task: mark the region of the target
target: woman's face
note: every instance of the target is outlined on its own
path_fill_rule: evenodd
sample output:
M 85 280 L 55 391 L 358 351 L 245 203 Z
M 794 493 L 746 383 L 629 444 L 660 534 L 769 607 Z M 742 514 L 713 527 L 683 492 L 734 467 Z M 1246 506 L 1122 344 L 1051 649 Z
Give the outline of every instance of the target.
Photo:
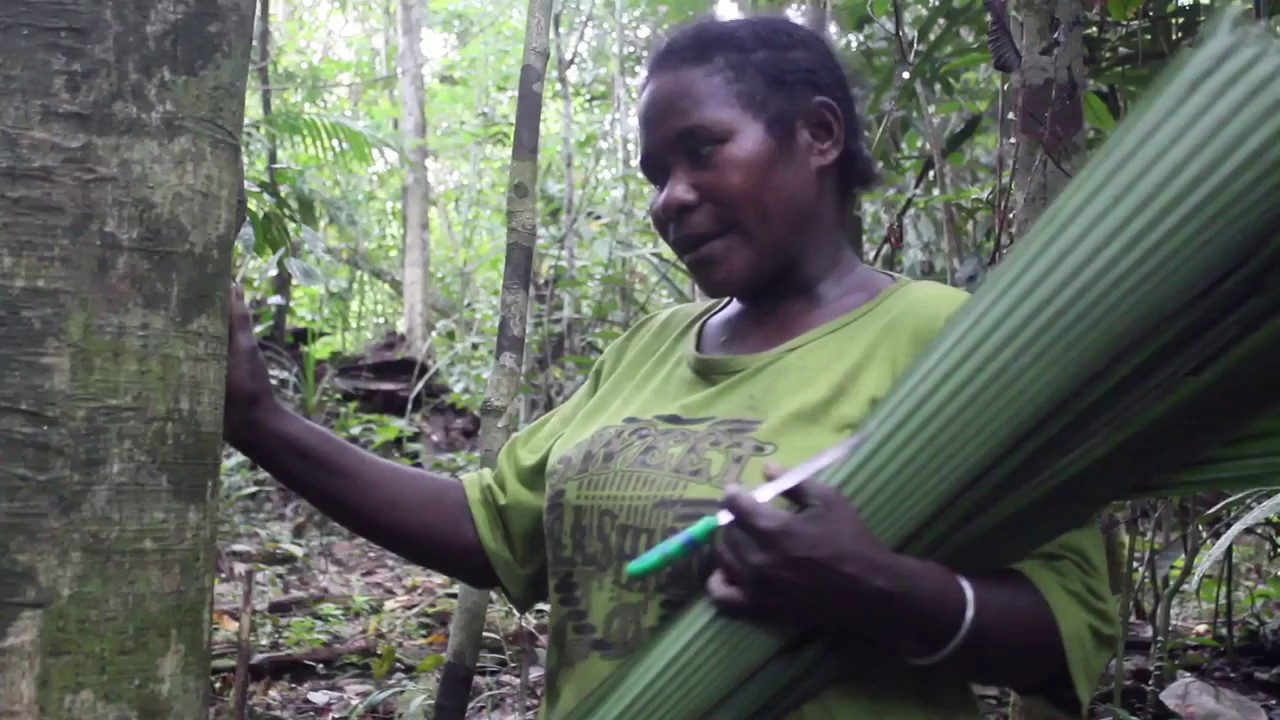
M 804 133 L 797 129 L 796 143 L 778 144 L 761 121 L 738 103 L 734 87 L 717 73 L 704 67 L 668 71 L 650 78 L 639 107 L 642 171 L 655 188 L 649 214 L 659 234 L 686 266 L 701 289 L 712 298 L 759 295 L 787 273 L 805 253 L 804 229 L 817 207 L 819 187 L 814 155 Z

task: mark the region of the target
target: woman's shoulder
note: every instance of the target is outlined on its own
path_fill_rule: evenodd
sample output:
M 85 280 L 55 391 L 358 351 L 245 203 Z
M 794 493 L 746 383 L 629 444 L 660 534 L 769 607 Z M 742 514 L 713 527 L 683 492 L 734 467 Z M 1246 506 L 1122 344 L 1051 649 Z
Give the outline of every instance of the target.
M 896 319 L 924 325 L 939 325 L 944 322 L 969 299 L 970 295 L 966 290 L 935 281 L 903 278 L 901 286 L 885 301 L 884 307 L 897 317 Z
M 902 286 L 892 297 L 899 303 L 919 311 L 942 311 L 949 312 L 960 306 L 970 295 L 966 290 L 933 280 L 904 278 Z
M 625 339 L 630 343 L 641 342 L 651 339 L 666 338 L 681 334 L 699 322 L 722 302 L 721 300 L 708 300 L 709 301 L 686 302 L 648 313 L 630 325 L 613 344 L 617 344 Z
M 873 310 L 873 317 L 877 318 L 876 326 L 881 328 L 885 341 L 917 349 L 930 342 L 970 296 L 965 290 L 934 281 L 912 279 L 903 277 L 896 288 Z
M 617 357 L 621 355 L 636 356 L 637 351 L 646 358 L 679 350 L 679 345 L 706 315 L 713 311 L 721 300 L 682 303 L 645 314 L 628 326 L 616 337 L 608 341 L 601 355 L 602 359 Z

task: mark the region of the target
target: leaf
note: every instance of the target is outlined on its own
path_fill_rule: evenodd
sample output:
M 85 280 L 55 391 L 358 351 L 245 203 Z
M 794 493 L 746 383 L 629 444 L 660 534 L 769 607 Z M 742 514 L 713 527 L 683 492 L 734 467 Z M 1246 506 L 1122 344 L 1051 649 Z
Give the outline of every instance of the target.
M 252 218 L 247 215 L 244 223 L 241 227 L 237 234 L 236 243 L 243 254 L 253 254 L 256 244 L 256 237 Z
M 324 237 L 309 224 L 304 221 L 303 227 L 301 227 L 298 233 L 298 237 L 304 247 L 309 251 L 313 253 L 324 252 Z
M 397 595 L 385 601 L 381 607 L 384 612 L 402 609 L 415 606 L 421 603 L 420 599 L 412 595 Z M 382 426 L 380 429 L 387 428 L 398 435 L 401 431 L 397 426 Z
M 224 630 L 233 633 L 238 632 L 239 624 L 237 620 L 225 612 L 218 610 L 214 610 L 212 616 L 214 623 Z
M 368 696 L 353 708 L 350 717 L 353 720 L 363 717 L 365 712 L 380 705 L 383 702 L 397 695 L 405 692 L 406 688 L 400 686 L 383 689 Z
M 275 544 L 276 547 L 298 558 L 303 558 L 306 554 L 305 549 L 300 546 L 293 543 L 284 542 Z
M 1192 578 L 1192 587 L 1196 586 L 1211 567 L 1221 559 L 1236 537 L 1248 529 L 1262 522 L 1273 515 L 1280 513 L 1280 493 L 1254 508 L 1229 528 L 1215 543 L 1206 554 Z
M 1141 0 L 1107 0 L 1106 5 L 1108 13 L 1113 20 L 1121 21 L 1127 19 L 1132 13 L 1136 9 L 1141 6 Z
M 940 69 L 941 74 L 946 75 L 957 71 L 979 66 L 986 64 L 991 58 L 990 49 L 986 51 L 971 53 L 958 57 L 943 65 Z
M 444 664 L 446 660 L 444 655 L 438 653 L 426 656 L 415 667 L 415 672 L 422 673 L 430 672 L 438 668 Z
M 391 644 L 387 644 L 383 646 L 378 657 L 371 661 L 371 668 L 374 678 L 379 680 L 386 676 L 394 667 L 397 657 L 397 650 L 395 646 Z
M 323 289 L 325 285 L 324 277 L 314 266 L 296 257 L 285 257 L 283 263 L 290 275 L 301 284 L 308 287 L 319 289 Z
M 1105 101 L 1097 93 L 1090 91 L 1084 95 L 1084 116 L 1087 122 L 1094 127 L 1107 132 L 1114 130 L 1116 126 L 1116 121 Z
M 431 702 L 431 696 L 425 693 L 419 693 L 409 702 L 405 709 L 403 717 L 406 720 L 426 720 L 427 716 L 423 707 L 426 703 Z
M 1013 72 L 1021 66 L 1022 59 L 1008 22 L 1008 14 L 1005 0 L 982 0 L 988 14 L 987 35 L 987 43 L 994 67 L 997 71 L 1008 74 Z
M 266 489 L 264 486 L 249 486 L 236 491 L 230 495 L 229 499 L 233 501 L 241 499 L 258 493 Z
M 285 218 L 274 206 L 270 206 L 260 214 L 250 210 L 246 215 L 253 223 L 256 242 L 255 251 L 259 257 L 264 257 L 287 248 L 290 244 L 290 236 Z
M 371 130 L 342 117 L 312 113 L 291 109 L 275 110 L 271 115 L 260 120 L 254 127 L 263 132 L 273 135 L 283 144 L 304 149 L 322 159 L 349 167 L 356 166 L 367 166 L 373 162 L 375 150 L 395 148 L 395 144 L 383 138 Z

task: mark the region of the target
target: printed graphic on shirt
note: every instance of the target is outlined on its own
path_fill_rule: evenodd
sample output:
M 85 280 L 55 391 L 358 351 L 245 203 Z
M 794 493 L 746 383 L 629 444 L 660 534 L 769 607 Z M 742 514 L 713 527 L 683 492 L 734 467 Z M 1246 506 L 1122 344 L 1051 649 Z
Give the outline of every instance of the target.
M 591 658 L 619 661 L 648 641 L 656 630 L 699 593 L 712 568 L 709 548 L 685 559 L 665 571 L 642 579 L 629 579 L 624 574 L 625 564 L 663 539 L 718 509 L 725 486 L 740 481 L 748 462 L 774 454 L 776 447 L 753 436 L 759 421 L 664 415 L 651 418 L 627 418 L 617 425 L 602 428 L 557 459 L 547 474 L 546 530 L 552 610 L 550 647 L 557 648 L 559 671 Z

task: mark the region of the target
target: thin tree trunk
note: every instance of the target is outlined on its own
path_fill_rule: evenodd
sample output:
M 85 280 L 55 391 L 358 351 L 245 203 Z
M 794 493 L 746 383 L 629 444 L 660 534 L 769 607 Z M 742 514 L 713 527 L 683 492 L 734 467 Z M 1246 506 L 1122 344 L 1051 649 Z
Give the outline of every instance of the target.
M 1083 0 L 1014 0 L 1013 9 L 1021 21 L 1022 64 L 1013 75 L 1012 84 L 1015 101 L 1016 148 L 1014 186 L 1016 215 L 1013 238 L 1021 238 L 1083 164 L 1085 131 L 1082 94 L 1085 88 L 1083 28 L 1085 18 Z
M 423 0 L 399 0 L 399 80 L 404 168 L 403 245 L 403 286 L 404 319 L 408 345 L 414 356 L 425 356 L 425 349 L 431 333 L 431 291 L 429 279 L 429 224 L 430 190 L 427 168 L 428 151 L 423 71 L 424 61 L 421 46 L 423 23 Z
M 619 208 L 619 226 L 615 235 L 619 238 L 630 238 L 631 213 L 630 190 L 631 162 L 629 147 L 629 133 L 627 128 L 628 106 L 628 94 L 626 84 L 626 51 L 625 0 L 615 0 L 613 11 L 614 29 L 613 103 L 615 137 L 618 144 L 616 181 L 621 185 L 621 196 Z M 620 302 L 624 325 L 630 325 L 633 311 L 632 293 L 623 293 Z M 627 279 L 630 274 L 630 259 L 625 255 L 619 258 L 619 275 Z
M 576 234 L 574 226 L 577 212 L 575 195 L 573 107 L 569 72 L 576 60 L 578 43 L 567 49 L 561 30 L 561 12 L 556 12 L 554 26 L 556 41 L 556 65 L 558 73 L 558 87 L 561 104 L 561 154 L 564 176 L 564 195 L 562 213 L 564 227 L 562 235 L 565 278 L 573 279 L 576 274 Z M 561 356 L 576 354 L 573 343 L 573 319 L 576 314 L 575 293 L 565 293 L 562 300 L 560 330 L 562 347 Z M 548 308 L 554 307 L 555 273 L 548 287 Z M 579 41 L 590 20 L 589 16 L 579 20 Z M 548 371 L 555 359 L 548 353 Z M 547 385 L 551 383 L 551 372 L 547 373 Z M 548 400 L 553 399 L 547 392 Z
M 521 379 L 537 226 L 538 150 L 544 81 L 549 55 L 549 31 L 552 0 L 529 0 L 523 56 L 518 90 L 507 200 L 507 242 L 495 359 L 481 407 L 481 461 L 484 467 L 495 468 L 498 452 L 512 434 L 518 411 L 517 398 Z M 460 584 L 458 604 L 452 626 L 436 703 L 436 720 L 460 720 L 464 717 L 479 653 L 489 592 Z
M 1011 9 L 1021 21 L 1020 47 L 1022 51 L 1010 83 L 1015 103 L 1015 154 L 1013 162 L 1012 198 L 1016 214 L 1012 234 L 1014 243 L 1024 235 L 1061 191 L 1084 160 L 1083 92 L 1085 87 L 1083 30 L 1084 16 L 1083 0 L 1011 0 Z M 1026 705 L 1025 718 L 1031 720 L 1047 714 L 1039 702 Z M 1003 52 L 997 57 L 992 47 L 994 62 L 1000 67 L 1010 61 Z M 942 158 L 937 158 L 935 172 L 942 172 Z
M 933 172 L 935 186 L 942 195 L 948 195 L 950 191 L 945 153 L 945 139 L 942 132 L 938 129 L 930 108 L 932 97 L 922 80 L 916 79 L 915 84 L 921 112 L 920 117 L 922 131 L 934 161 Z M 945 274 L 948 284 L 954 284 L 957 269 L 963 258 L 963 249 L 958 234 L 952 206 L 949 201 L 943 201 L 941 207 L 944 254 L 946 261 Z
M 271 45 L 272 41 L 270 20 L 271 12 L 270 0 L 259 0 L 259 12 L 256 43 L 258 52 L 256 60 L 256 66 L 263 120 L 269 119 L 272 113 L 272 93 L 270 77 Z M 291 301 L 291 276 L 282 259 L 277 265 L 274 281 L 274 292 L 281 299 L 274 309 L 271 336 L 277 343 L 284 343 Z M 266 175 L 268 183 L 275 194 L 279 194 L 276 172 L 278 165 L 278 147 L 274 134 L 267 133 L 267 160 Z
M 220 457 L 226 323 L 225 300 L 242 183 L 240 143 L 255 3 L 249 0 L 103 0 L 63 3 L 34 0 L 5 0 L 0 30 L 0 277 L 0 718 L 7 720 L 173 720 L 205 717 L 208 706 L 214 519 L 212 515 Z

